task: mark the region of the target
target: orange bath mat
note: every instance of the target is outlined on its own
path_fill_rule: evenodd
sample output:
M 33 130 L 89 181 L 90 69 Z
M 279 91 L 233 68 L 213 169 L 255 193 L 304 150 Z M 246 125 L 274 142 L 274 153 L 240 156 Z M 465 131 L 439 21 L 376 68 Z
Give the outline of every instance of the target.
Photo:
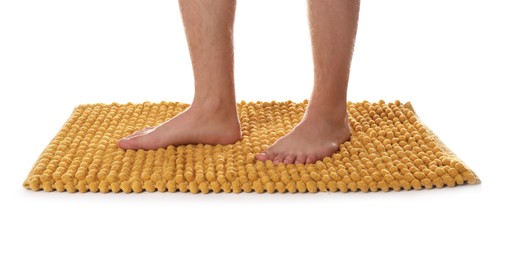
M 278 192 L 316 192 L 381 191 L 418 189 L 481 183 L 476 174 L 449 149 L 441 141 L 418 117 L 410 102 L 402 103 L 397 100 L 392 103 L 380 102 L 348 102 L 350 124 L 353 132 L 350 140 L 341 145 L 337 152 L 312 164 L 275 164 L 271 161 L 262 162 L 255 159 L 255 155 L 291 130 L 303 117 L 308 101 L 298 102 L 289 101 L 281 102 L 250 102 L 242 101 L 237 104 L 243 135 L 242 139 L 234 144 L 224 145 L 192 144 L 166 147 L 155 150 L 123 150 L 117 146 L 117 140 L 147 126 L 154 126 L 175 116 L 190 105 L 178 102 L 110 104 L 86 104 L 77 106 L 66 123 L 38 158 L 23 184 L 25 188 L 36 191 L 99 192 L 129 192 L 158 191 L 203 193 Z

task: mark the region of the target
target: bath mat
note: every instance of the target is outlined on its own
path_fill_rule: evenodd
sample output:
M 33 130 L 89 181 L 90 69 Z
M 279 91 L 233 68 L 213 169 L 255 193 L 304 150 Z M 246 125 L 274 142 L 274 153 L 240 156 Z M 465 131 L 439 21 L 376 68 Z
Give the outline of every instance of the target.
M 166 192 L 217 193 L 222 192 L 231 193 L 250 192 L 265 193 L 328 192 L 410 190 L 438 188 L 467 184 L 479 184 L 480 180 L 474 172 L 449 149 L 419 118 L 410 102 L 402 103 L 398 100 L 388 103 L 383 100 L 376 102 L 347 102 L 352 136 L 335 153 L 312 164 L 275 164 L 271 161 L 262 162 L 255 159 L 255 155 L 289 132 L 302 118 L 308 103 L 306 99 L 301 102 L 288 101 L 256 102 L 240 101 L 237 105 L 243 135 L 242 139 L 233 144 L 223 145 L 193 144 L 170 146 L 156 150 L 124 150 L 118 147 L 117 140 L 143 128 L 161 123 L 185 110 L 190 104 L 177 102 L 110 104 L 84 104 L 76 107 L 67 121 L 38 158 L 23 184 L 25 188 L 35 191 L 100 192 Z

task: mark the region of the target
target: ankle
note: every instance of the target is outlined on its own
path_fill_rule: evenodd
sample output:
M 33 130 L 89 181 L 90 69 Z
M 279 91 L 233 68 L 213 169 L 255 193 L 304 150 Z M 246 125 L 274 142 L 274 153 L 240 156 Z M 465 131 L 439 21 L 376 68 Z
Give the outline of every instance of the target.
M 315 105 L 314 103 L 310 102 L 307 107 L 305 113 L 304 118 L 307 118 L 311 120 L 320 120 L 320 121 L 324 120 L 328 121 L 344 123 L 344 122 L 348 121 L 347 104 L 346 102 L 342 103 L 338 105 Z
M 207 97 L 205 98 L 194 98 L 194 99 L 190 107 L 192 109 L 199 112 L 201 114 L 223 116 L 233 116 L 231 115 L 237 116 L 237 106 L 235 98 L 211 97 Z

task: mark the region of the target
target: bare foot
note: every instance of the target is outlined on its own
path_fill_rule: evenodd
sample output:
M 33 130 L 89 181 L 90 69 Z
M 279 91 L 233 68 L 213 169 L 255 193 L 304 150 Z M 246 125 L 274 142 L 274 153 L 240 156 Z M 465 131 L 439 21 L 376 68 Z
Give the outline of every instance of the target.
M 313 116 L 304 116 L 301 122 L 294 127 L 291 132 L 280 138 L 271 146 L 266 150 L 256 155 L 256 159 L 262 161 L 271 160 L 276 164 L 283 163 L 287 164 L 298 163 L 314 163 L 318 160 L 331 155 L 339 149 L 340 145 L 349 139 L 351 134 L 347 113 L 344 120 L 331 119 L 323 117 Z
M 231 109 L 227 109 L 223 107 L 216 108 L 203 106 L 191 106 L 176 116 L 155 127 L 149 127 L 136 132 L 127 137 L 120 140 L 118 144 L 122 149 L 135 149 L 154 150 L 160 148 L 167 148 L 169 145 L 196 144 L 200 143 L 205 144 L 233 144 L 242 138 L 239 118 L 235 108 Z

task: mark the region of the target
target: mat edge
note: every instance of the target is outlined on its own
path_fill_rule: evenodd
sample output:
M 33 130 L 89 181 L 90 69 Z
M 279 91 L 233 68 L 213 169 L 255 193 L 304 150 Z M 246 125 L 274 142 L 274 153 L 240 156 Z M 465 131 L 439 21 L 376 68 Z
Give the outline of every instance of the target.
M 462 164 L 468 170 L 472 173 L 475 178 L 475 182 L 471 183 L 467 182 L 467 184 L 481 184 L 481 181 L 477 174 L 458 156 L 439 138 L 421 118 L 417 113 L 414 108 L 411 102 L 407 101 L 403 106 L 408 109 L 412 111 L 413 113 L 417 118 L 420 123 L 430 135 L 431 138 L 436 141 L 437 145 L 442 149 L 454 159 Z
M 42 156 L 46 151 L 51 143 L 58 137 L 58 134 L 63 128 L 73 117 L 77 109 L 81 107 L 83 105 L 78 105 L 76 106 L 75 106 L 65 122 L 63 123 L 57 132 L 54 136 L 48 143 L 45 147 L 41 152 L 34 164 L 32 166 L 30 171 L 28 175 L 25 179 L 22 184 L 23 188 L 27 189 L 28 190 L 32 190 L 30 186 L 30 181 L 29 183 L 30 178 L 34 175 L 34 170 L 36 166 L 40 161 Z

